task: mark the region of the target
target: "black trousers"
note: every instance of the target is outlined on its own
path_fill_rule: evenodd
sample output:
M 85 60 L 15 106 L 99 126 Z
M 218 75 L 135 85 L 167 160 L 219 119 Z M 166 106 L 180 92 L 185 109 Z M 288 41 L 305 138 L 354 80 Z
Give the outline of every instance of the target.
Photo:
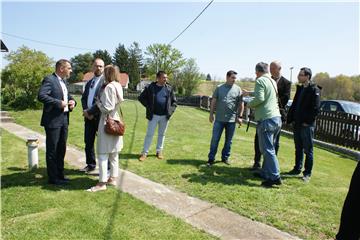
M 64 159 L 66 151 L 66 144 L 68 133 L 68 126 L 66 123 L 63 127 L 55 128 L 45 128 L 46 136 L 46 160 L 48 179 L 49 182 L 54 182 L 60 179 L 64 179 Z
M 94 145 L 96 134 L 98 129 L 99 119 L 87 120 L 88 119 L 85 120 L 84 135 L 85 148 L 86 160 L 86 164 L 91 166 L 94 167 L 96 166 L 96 158 L 95 154 Z
M 254 164 L 259 165 L 260 167 L 261 157 L 262 153 L 261 155 L 259 144 L 258 137 L 258 135 L 256 131 L 254 142 L 254 153 L 255 151 L 254 160 Z M 275 148 L 276 155 L 277 155 L 279 148 L 280 133 L 279 133 L 276 138 L 274 146 Z
M 336 236 L 337 240 L 360 240 L 360 222 L 359 220 L 360 212 L 360 163 L 359 161 L 356 167 L 351 180 L 349 190 L 344 203 L 341 215 L 341 220 L 338 234 Z

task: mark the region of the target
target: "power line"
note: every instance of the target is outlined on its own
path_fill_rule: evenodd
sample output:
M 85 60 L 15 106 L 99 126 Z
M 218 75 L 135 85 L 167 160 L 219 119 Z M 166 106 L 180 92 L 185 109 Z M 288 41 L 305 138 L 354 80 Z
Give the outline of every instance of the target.
M 83 48 L 71 46 L 59 44 L 53 43 L 42 41 L 31 39 L 16 35 L 3 32 L 0 32 L 4 35 L 19 39 L 26 40 L 26 41 L 30 41 L 46 45 L 56 46 L 57 47 L 68 48 L 72 49 L 85 50 L 96 51 L 96 49 Z
M 186 28 L 171 41 L 169 42 L 169 46 L 170 45 L 175 41 L 190 27 L 202 14 L 212 3 L 215 0 L 211 0 L 211 1 L 197 16 Z

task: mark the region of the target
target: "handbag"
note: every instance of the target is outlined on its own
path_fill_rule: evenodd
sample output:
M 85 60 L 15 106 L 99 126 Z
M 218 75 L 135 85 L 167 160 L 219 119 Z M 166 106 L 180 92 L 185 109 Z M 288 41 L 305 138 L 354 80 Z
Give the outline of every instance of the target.
M 120 120 L 116 120 L 112 118 L 108 115 L 105 121 L 105 132 L 108 134 L 116 136 L 123 136 L 125 132 L 125 126 L 124 122 Z
M 117 136 L 123 136 L 125 132 L 125 123 L 121 120 L 116 120 L 107 115 L 105 122 L 104 130 L 106 134 Z M 121 119 L 123 119 L 123 114 L 120 106 Z M 117 94 L 117 96 L 119 100 L 119 96 Z

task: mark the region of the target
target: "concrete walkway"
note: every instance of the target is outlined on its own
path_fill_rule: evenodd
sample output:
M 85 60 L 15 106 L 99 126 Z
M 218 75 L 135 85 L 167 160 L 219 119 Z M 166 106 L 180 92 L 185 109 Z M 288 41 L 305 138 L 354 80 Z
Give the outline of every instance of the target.
M 224 208 L 217 207 L 216 205 L 191 197 L 186 194 L 171 189 L 161 184 L 156 183 L 128 171 L 124 170 L 120 170 L 120 176 L 118 184 L 119 189 L 151 205 L 185 221 L 195 227 L 222 239 L 262 239 L 266 240 L 273 239 L 300 239 L 274 228 L 239 215 Z M 40 144 L 40 148 L 45 149 L 45 136 L 14 123 L 8 123 L 2 122 L 0 127 L 25 140 L 29 137 L 35 136 L 39 138 Z M 85 152 L 70 146 L 67 148 L 66 159 L 69 164 L 77 168 L 83 167 L 85 162 Z

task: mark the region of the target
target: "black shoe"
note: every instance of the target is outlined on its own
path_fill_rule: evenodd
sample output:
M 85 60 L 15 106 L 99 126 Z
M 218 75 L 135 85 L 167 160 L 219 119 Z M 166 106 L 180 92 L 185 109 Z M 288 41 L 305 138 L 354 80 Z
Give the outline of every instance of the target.
M 293 169 L 292 170 L 284 174 L 289 175 L 299 175 L 301 172 L 301 170 Z
M 230 165 L 231 164 L 229 160 L 228 159 L 224 159 L 221 161 L 227 165 Z
M 275 180 L 269 180 L 271 179 L 266 180 L 261 183 L 261 186 L 266 187 L 272 187 L 274 185 L 280 185 L 282 184 L 281 179 L 282 178 L 279 178 Z
M 208 161 L 206 165 L 208 167 L 212 167 L 210 166 L 214 165 L 214 161 Z
M 254 163 L 251 169 L 249 170 L 253 171 L 260 170 L 261 169 L 261 165 L 258 163 Z

